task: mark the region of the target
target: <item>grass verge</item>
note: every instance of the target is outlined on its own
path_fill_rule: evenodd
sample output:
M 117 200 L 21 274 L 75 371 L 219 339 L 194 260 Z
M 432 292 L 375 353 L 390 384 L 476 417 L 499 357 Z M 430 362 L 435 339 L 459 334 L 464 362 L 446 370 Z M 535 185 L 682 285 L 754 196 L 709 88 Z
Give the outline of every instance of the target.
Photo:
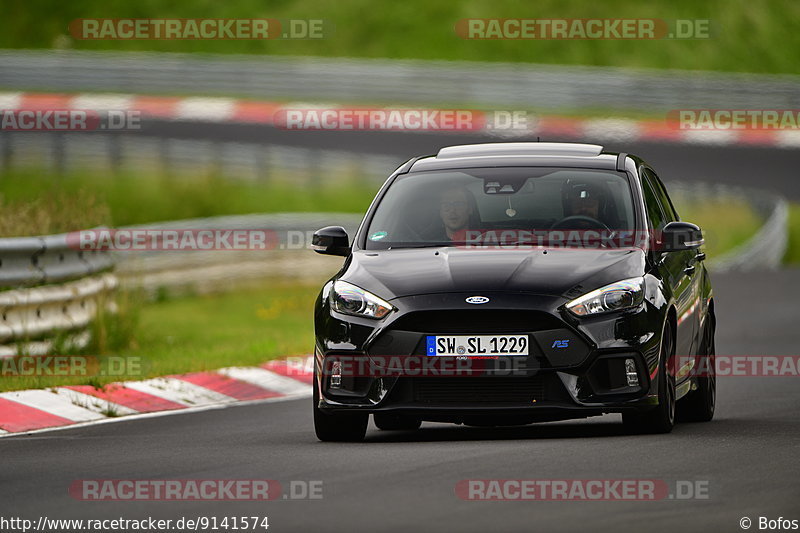
M 0 23 L 0 48 L 71 48 L 97 50 L 267 54 L 469 60 L 659 68 L 697 69 L 765 73 L 796 73 L 796 59 L 800 53 L 800 33 L 790 21 L 800 19 L 800 3 L 787 0 L 756 2 L 745 0 L 661 0 L 650 2 L 611 0 L 604 2 L 565 2 L 561 0 L 540 0 L 534 4 L 510 0 L 452 2 L 448 0 L 410 0 L 403 2 L 374 2 L 367 0 L 264 2 L 253 0 L 222 2 L 175 0 L 167 4 L 150 1 L 133 4 L 125 0 L 78 0 L 56 3 L 46 0 L 32 0 L 7 6 Z M 77 18 L 236 18 L 323 19 L 335 28 L 321 39 L 179 40 L 122 40 L 116 39 L 78 40 L 68 37 L 68 24 Z M 581 40 L 572 39 L 528 40 L 502 39 L 468 40 L 458 37 L 454 28 L 460 18 L 659 19 L 674 26 L 675 19 L 700 19 L 710 21 L 710 37 L 698 39 L 625 40 L 621 39 Z
M 784 256 L 784 263 L 789 265 L 796 266 L 800 265 L 800 204 L 792 203 L 789 207 L 789 219 L 788 244 L 786 252 Z
M 744 243 L 756 234 L 763 222 L 755 211 L 742 199 L 730 197 L 722 197 L 699 200 L 676 197 L 674 200 L 681 219 L 698 225 L 703 231 L 705 242 L 705 250 L 709 259 L 713 258 L 731 250 Z
M 170 176 L 121 174 L 113 176 L 77 172 L 56 177 L 34 170 L 15 170 L 4 175 L 0 181 L 0 206 L 3 210 L 0 225 L 0 237 L 44 234 L 52 232 L 77 230 L 102 224 L 121 226 L 190 218 L 256 213 L 319 211 L 364 212 L 380 185 L 346 177 L 322 181 L 318 184 L 299 185 L 285 179 L 254 181 L 230 179 L 214 175 Z M 15 213 L 30 214 L 21 218 L 10 215 Z M 60 214 L 56 221 L 53 213 Z
M 137 380 L 166 375 L 208 370 L 231 366 L 256 365 L 277 357 L 312 353 L 313 347 L 312 309 L 315 298 L 320 289 L 320 285 L 300 285 L 271 280 L 250 288 L 227 293 L 169 299 L 145 305 L 132 304 L 120 310 L 128 315 L 119 320 L 120 325 L 106 326 L 102 344 L 96 343 L 82 352 L 96 355 L 99 365 L 99 375 L 91 371 L 95 367 L 89 363 L 86 375 L 56 377 L 12 376 L 8 374 L 0 378 L 0 391 L 50 387 L 79 384 L 99 387 L 114 381 Z M 135 324 L 135 337 L 125 330 Z

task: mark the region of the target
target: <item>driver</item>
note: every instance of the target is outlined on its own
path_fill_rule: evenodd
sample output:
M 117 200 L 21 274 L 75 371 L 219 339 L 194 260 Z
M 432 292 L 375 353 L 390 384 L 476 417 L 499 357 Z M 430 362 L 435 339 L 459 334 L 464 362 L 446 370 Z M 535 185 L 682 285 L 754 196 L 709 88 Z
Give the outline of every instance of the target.
M 562 197 L 564 212 L 564 217 L 577 216 L 582 216 L 589 217 L 600 222 L 604 222 L 601 218 L 601 213 L 603 213 L 607 199 L 606 192 L 602 186 L 590 183 L 581 182 L 577 182 L 573 180 L 566 181 Z
M 440 206 L 439 215 L 442 222 L 447 239 L 452 240 L 458 235 L 463 239 L 463 234 L 458 234 L 468 228 L 474 209 L 471 194 L 465 187 L 459 186 L 454 186 L 443 190 L 440 195 Z

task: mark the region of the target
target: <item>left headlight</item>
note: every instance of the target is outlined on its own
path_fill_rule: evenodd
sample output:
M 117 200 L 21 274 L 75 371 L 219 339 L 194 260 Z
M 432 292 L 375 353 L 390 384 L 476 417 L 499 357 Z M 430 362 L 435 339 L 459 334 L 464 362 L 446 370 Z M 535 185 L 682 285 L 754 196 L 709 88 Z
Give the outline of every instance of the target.
M 335 281 L 330 292 L 330 305 L 336 311 L 345 314 L 370 318 L 380 319 L 387 315 L 392 309 L 392 305 L 380 298 L 352 284 L 342 281 Z
M 567 303 L 566 308 L 575 315 L 580 316 L 593 315 L 613 311 L 617 311 L 636 307 L 641 304 L 644 298 L 644 277 L 638 277 L 619 281 L 590 292 Z

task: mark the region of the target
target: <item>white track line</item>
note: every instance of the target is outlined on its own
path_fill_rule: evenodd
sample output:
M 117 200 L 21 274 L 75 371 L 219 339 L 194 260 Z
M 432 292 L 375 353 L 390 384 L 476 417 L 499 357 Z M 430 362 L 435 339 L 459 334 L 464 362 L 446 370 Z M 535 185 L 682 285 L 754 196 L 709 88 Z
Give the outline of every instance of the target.
M 781 147 L 794 148 L 800 147 L 800 131 L 796 130 L 785 130 L 774 132 L 775 137 L 774 137 L 776 145 Z
M 281 360 L 275 360 L 270 362 L 280 363 L 281 362 L 285 363 L 287 367 L 289 367 L 297 371 L 301 374 L 309 374 L 313 373 L 313 364 L 314 360 L 313 357 L 305 357 L 294 356 Z
M 180 379 L 172 378 L 155 378 L 150 380 L 126 382 L 124 384 L 127 388 L 150 394 L 186 406 L 206 405 L 232 402 L 236 401 L 234 398 Z
M 98 424 L 194 412 L 236 406 L 285 401 L 309 397 L 312 391 L 312 387 L 295 379 L 258 367 L 230 367 L 216 372 L 284 395 L 282 396 L 257 400 L 239 401 L 231 397 L 177 378 L 156 378 L 148 380 L 118 383 L 123 386 L 183 405 L 185 409 L 159 411 L 148 413 L 139 413 L 133 409 L 67 388 L 16 391 L 0 393 L 0 397 L 76 422 L 76 424 L 44 428 L 21 432 L 10 432 L 0 429 L 0 437 L 9 437 L 51 431 L 55 431 Z M 293 357 L 286 361 L 291 368 L 313 370 L 313 359 Z M 119 416 L 107 417 L 109 410 Z
M 65 396 L 74 404 L 98 413 L 107 416 L 109 412 L 114 413 L 114 416 L 120 416 L 137 414 L 138 411 L 122 405 L 87 394 L 70 389 L 60 387 L 56 389 L 57 394 Z
M 71 99 L 70 104 L 72 109 L 103 111 L 116 110 L 129 110 L 133 108 L 134 95 L 106 94 L 80 94 Z
M 182 99 L 177 103 L 175 118 L 187 120 L 218 121 L 226 121 L 231 120 L 234 115 L 236 108 L 236 101 L 232 99 L 222 98 L 202 98 L 196 97 Z
M 105 416 L 97 412 L 75 405 L 66 395 L 62 395 L 46 390 L 26 390 L 22 391 L 15 391 L 0 394 L 0 397 L 6 399 L 73 421 L 87 421 L 105 418 Z
M 28 435 L 49 432 L 60 431 L 79 428 L 96 425 L 129 421 L 133 421 L 141 419 L 188 414 L 218 409 L 233 408 L 239 406 L 255 405 L 296 400 L 302 397 L 311 397 L 311 391 L 310 387 L 308 393 L 304 395 L 285 396 L 254 400 L 240 401 L 233 403 L 207 405 L 177 410 L 169 410 L 135 414 L 129 416 L 106 418 L 73 424 L 12 433 L 0 431 L 0 439 L 7 438 L 19 437 L 23 438 Z
M 19 109 L 21 103 L 23 99 L 23 93 L 19 92 L 0 92 L 0 109 L 4 109 L 8 110 Z
M 259 367 L 230 367 L 218 370 L 218 372 L 232 378 L 247 382 L 263 388 L 289 395 L 302 394 L 306 394 L 311 390 L 311 386 L 292 378 L 281 375 Z
M 624 141 L 632 141 L 641 138 L 641 128 L 638 121 L 623 119 L 605 118 L 607 119 L 592 119 L 583 121 L 583 134 L 588 138 L 595 138 L 603 140 Z
M 691 144 L 714 145 L 724 145 L 735 144 L 739 141 L 739 136 L 737 132 L 728 130 L 684 130 L 682 137 L 683 141 Z

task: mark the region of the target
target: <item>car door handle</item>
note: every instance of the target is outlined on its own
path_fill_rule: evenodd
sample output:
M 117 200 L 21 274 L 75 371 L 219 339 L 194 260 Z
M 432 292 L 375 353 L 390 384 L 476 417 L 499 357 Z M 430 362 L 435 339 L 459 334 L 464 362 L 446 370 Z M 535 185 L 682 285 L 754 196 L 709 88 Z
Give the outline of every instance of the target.
M 706 259 L 706 253 L 704 252 L 698 252 L 695 257 L 696 261 L 702 261 Z
M 695 272 L 696 266 L 693 264 L 692 264 L 685 267 L 684 272 L 685 274 L 690 275 Z

